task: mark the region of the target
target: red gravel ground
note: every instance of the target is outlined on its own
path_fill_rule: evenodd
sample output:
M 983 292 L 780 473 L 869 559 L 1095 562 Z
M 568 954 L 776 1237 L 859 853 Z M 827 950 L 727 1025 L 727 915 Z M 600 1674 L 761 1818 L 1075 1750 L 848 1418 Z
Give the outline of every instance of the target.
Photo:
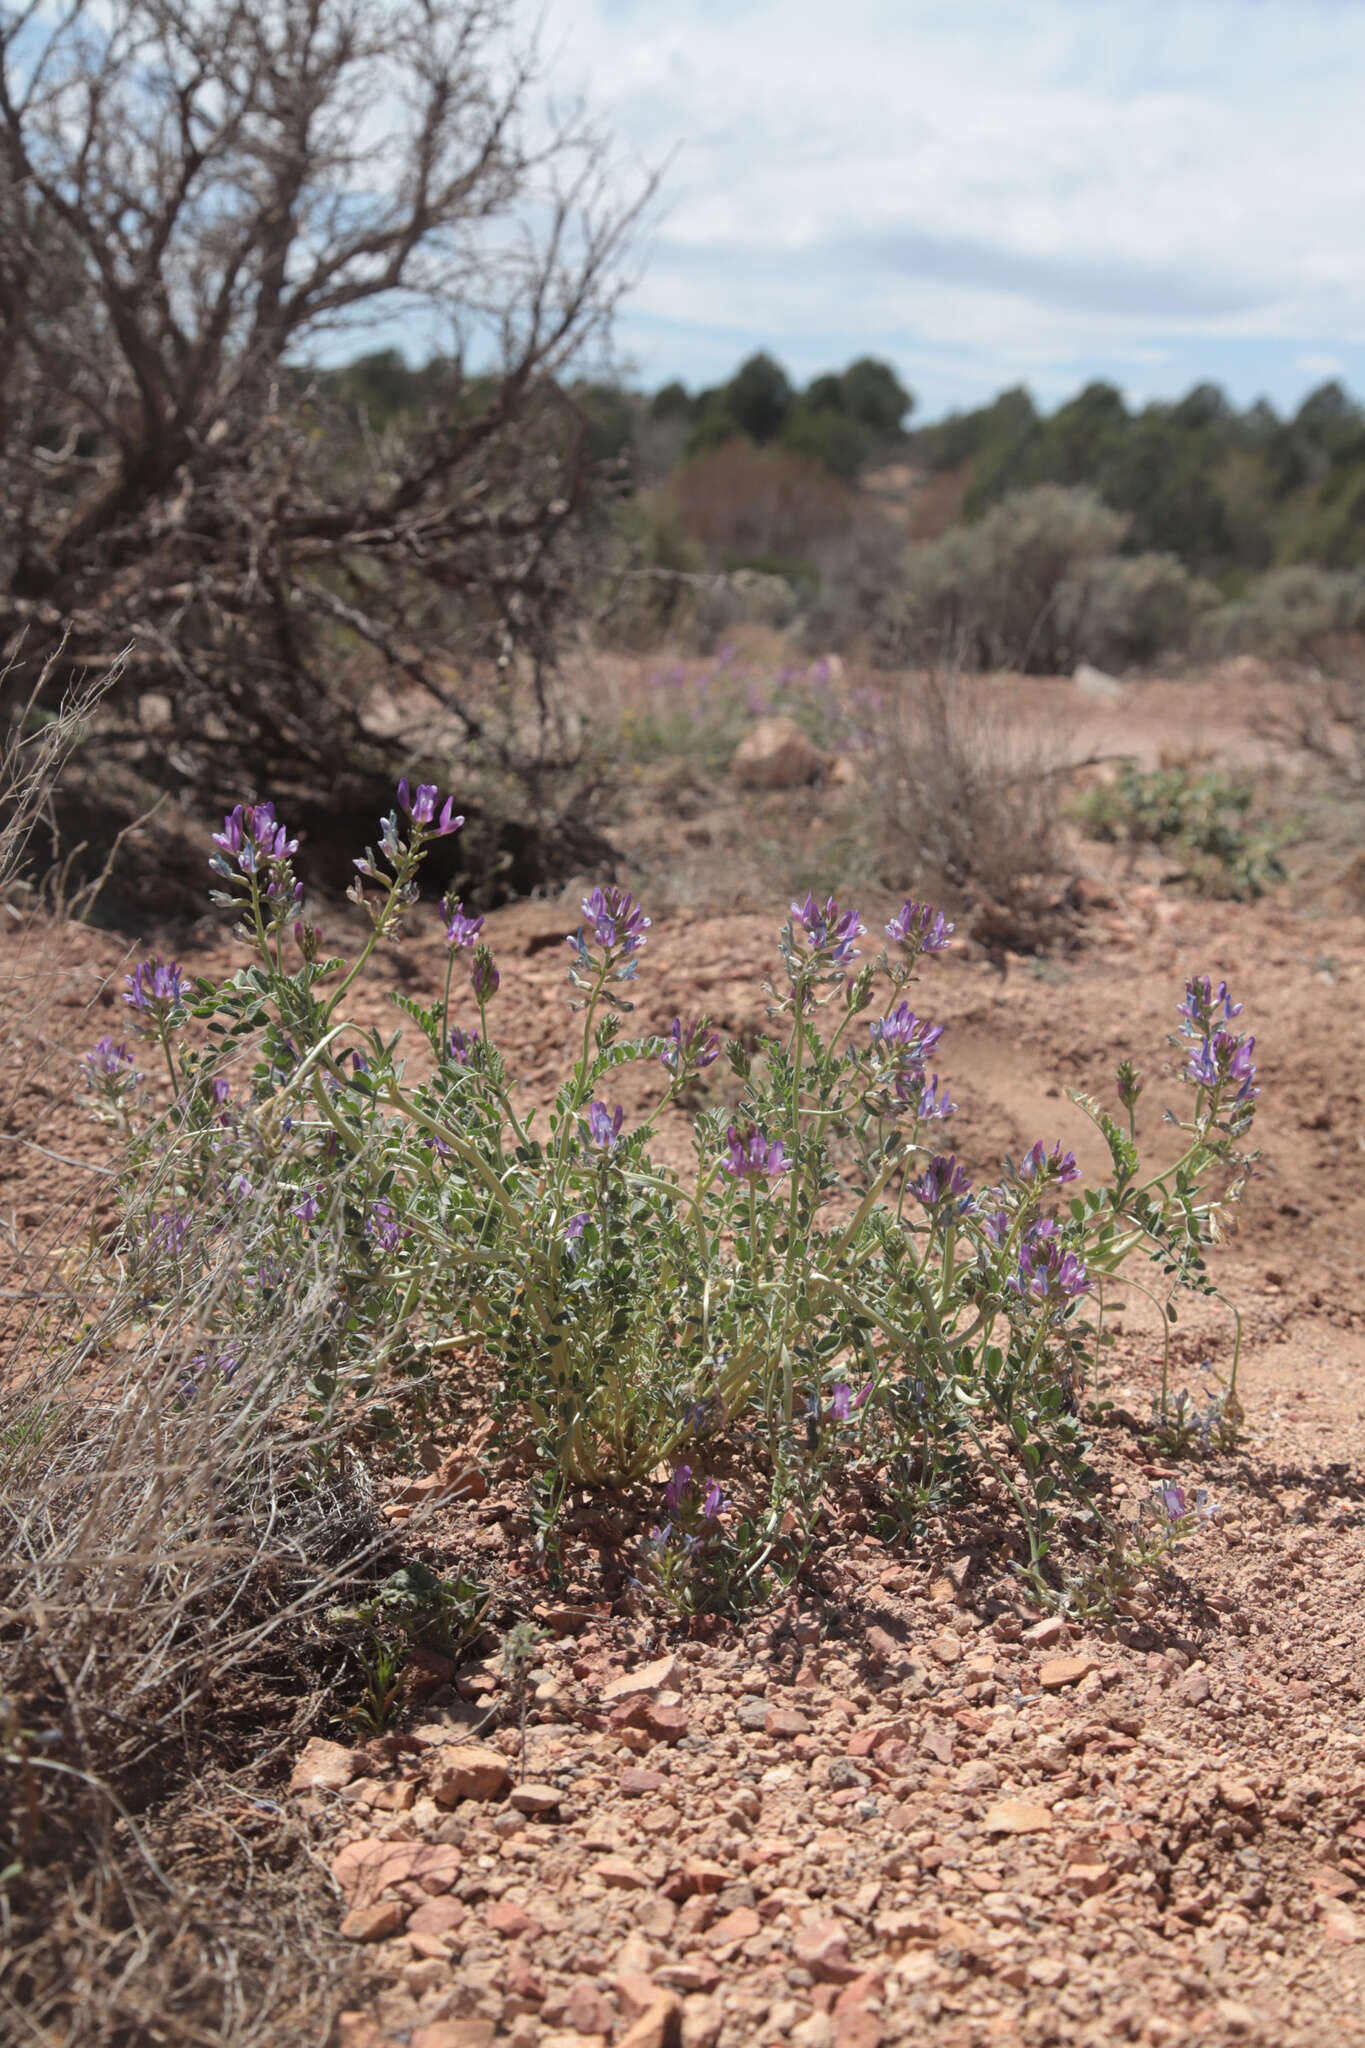
M 1101 1089 L 1122 1050 L 1159 1072 L 1179 984 L 1197 966 L 1230 977 L 1258 1035 L 1263 1160 L 1236 1238 L 1217 1254 L 1218 1278 L 1245 1312 L 1245 1448 L 1201 1474 L 1222 1505 L 1142 1619 L 1112 1627 L 1039 1620 L 986 1555 L 946 1541 L 904 1551 L 852 1532 L 808 1599 L 697 1641 L 655 1614 L 625 1615 L 600 1598 L 560 1607 L 536 1588 L 522 1541 L 519 1487 L 499 1480 L 480 1504 L 423 1510 L 425 1554 L 472 1562 L 545 1624 L 523 1776 L 550 1789 L 448 1803 L 447 1749 L 480 1733 L 520 1779 L 518 1730 L 497 1727 L 498 1659 L 465 1671 L 409 1714 L 404 1743 L 325 1760 L 327 1785 L 295 1793 L 338 1877 L 337 1924 L 374 1937 L 375 1991 L 342 2028 L 349 2048 L 392 2038 L 420 2048 L 660 2039 L 702 2044 L 1027 2040 L 1365 2041 L 1365 1630 L 1365 1298 L 1360 926 L 1246 906 L 1161 905 L 1141 893 L 1072 961 L 1039 974 L 950 955 L 930 983 L 959 1110 L 954 1139 L 977 1169 L 1042 1134 L 1087 1147 L 1088 1130 L 1061 1088 Z M 676 915 L 656 925 L 640 990 L 642 1024 L 701 1001 L 732 1031 L 759 1019 L 773 939 L 767 918 Z M 534 1080 L 548 1078 L 574 1029 L 563 1001 L 562 908 L 538 904 L 489 920 L 503 975 L 499 1037 Z M 71 930 L 48 949 L 34 1032 L 75 1046 L 111 1021 L 113 941 Z M 97 1164 L 101 1147 L 40 1044 L 7 1047 L 6 1134 Z M 4 1206 L 13 1232 L 39 1229 L 64 1170 L 22 1144 L 12 1148 Z M 1120 1346 L 1113 1397 L 1144 1415 L 1158 1365 L 1152 1328 L 1135 1312 Z M 1180 1378 L 1228 1358 L 1227 1330 L 1210 1308 L 1177 1338 Z M 1130 1431 L 1101 1436 L 1135 1503 L 1157 1469 Z M 414 993 L 435 985 L 439 950 L 429 936 L 408 948 Z M 396 1860 L 375 1865 L 347 1846 L 381 1842 Z M 402 1875 L 422 1844 L 449 1852 Z M 230 956 L 216 945 L 189 963 L 212 969 Z
M 535 1575 L 520 1480 L 484 1448 L 485 1498 L 423 1505 L 404 1532 L 428 1560 L 476 1570 L 509 1609 L 542 1623 L 524 1750 L 498 1656 L 440 1673 L 392 1736 L 360 1749 L 310 1744 L 286 1794 L 336 1879 L 336 1938 L 357 1945 L 356 1992 L 338 2030 L 343 2048 L 598 2048 L 876 2047 L 877 2043 L 1365 2043 L 1365 932 L 1360 919 L 1168 900 L 1143 888 L 1095 910 L 1086 945 L 1063 963 L 997 969 L 965 947 L 929 970 L 922 1006 L 943 1023 L 958 1150 L 977 1172 L 1042 1135 L 1095 1162 L 1090 1130 L 1063 1091 L 1108 1092 L 1115 1060 L 1132 1053 L 1148 1072 L 1149 1130 L 1172 1093 L 1166 1036 L 1187 973 L 1227 975 L 1258 1038 L 1261 1166 L 1215 1276 L 1245 1315 L 1243 1444 L 1198 1469 L 1221 1509 L 1127 1616 L 1088 1624 L 1031 1609 L 977 1529 L 947 1527 L 923 1546 L 883 1545 L 854 1523 L 825 1555 L 817 1581 L 778 1611 L 699 1634 L 611 1588 L 610 1531 L 582 1519 L 567 1548 L 568 1591 L 552 1595 Z M 117 1020 L 115 940 L 70 928 L 48 934 L 21 1025 L 0 1054 L 1 1222 L 17 1243 L 51 1236 L 53 1201 L 77 1202 L 104 1150 L 69 1086 L 74 1053 Z M 673 912 L 657 919 L 638 986 L 643 1027 L 702 1005 L 731 1032 L 760 1021 L 778 917 Z M 559 941 L 577 908 L 537 903 L 489 918 L 503 979 L 494 1022 L 512 1067 L 543 1091 L 573 1040 Z M 1145 1418 L 1160 1370 L 1155 1318 L 1134 1294 L 1111 1371 L 1118 1421 L 1099 1432 L 1098 1458 L 1134 1512 L 1164 1470 L 1123 1416 Z M 1217 1304 L 1198 1304 L 1176 1333 L 1176 1383 L 1204 1388 L 1201 1359 L 1227 1369 L 1231 1328 Z M 441 955 L 431 918 L 402 956 L 408 993 L 435 991 Z M 207 928 L 182 962 L 212 972 L 232 954 Z M 14 922 L 8 958 L 12 988 L 39 956 Z M 629 1116 L 643 1105 L 645 1076 L 622 1083 Z

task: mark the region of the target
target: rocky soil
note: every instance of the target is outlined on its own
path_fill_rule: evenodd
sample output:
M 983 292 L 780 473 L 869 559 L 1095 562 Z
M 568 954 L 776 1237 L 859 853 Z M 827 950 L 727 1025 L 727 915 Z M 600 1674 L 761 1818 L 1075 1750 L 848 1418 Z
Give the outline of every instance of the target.
M 450 1443 L 444 1483 L 383 1479 L 395 1532 L 428 1562 L 470 1570 L 544 1632 L 520 1691 L 495 1650 L 455 1671 L 429 1659 L 397 1731 L 360 1746 L 341 1732 L 311 1741 L 266 1801 L 308 1833 L 335 1886 L 335 1940 L 355 1961 L 340 2048 L 870 2048 L 892 2043 L 1365 2043 L 1365 933 L 1360 922 L 1260 906 L 1180 904 L 1141 888 L 1091 897 L 1086 944 L 1066 962 L 995 966 L 963 947 L 930 971 L 922 1007 L 943 1023 L 959 1153 L 979 1172 L 1040 1136 L 1095 1151 L 1066 1087 L 1101 1093 L 1124 1052 L 1148 1070 L 1151 1132 L 1173 1091 L 1165 1035 L 1187 973 L 1227 975 L 1258 1038 L 1261 1168 L 1215 1276 L 1245 1315 L 1242 1443 L 1177 1468 L 1212 1492 L 1220 1509 L 1137 1601 L 1111 1619 L 1049 1615 L 1025 1599 L 980 1525 L 946 1526 L 925 1544 L 882 1544 L 852 1515 L 799 1595 L 773 1612 L 701 1629 L 649 1607 L 630 1583 L 609 1518 L 585 1511 L 571 1527 L 562 1589 L 547 1585 L 532 1549 L 521 1480 L 493 1443 Z M 16 1244 L 49 1225 L 54 1175 L 76 1191 L 104 1157 L 51 1047 L 78 1049 L 118 1021 L 116 941 L 71 929 L 52 936 L 22 1029 L 0 1054 L 6 1229 Z M 679 910 L 658 917 L 639 982 L 643 1027 L 700 1006 L 732 1032 L 760 1022 L 781 904 L 772 917 Z M 563 1000 L 565 906 L 533 904 L 488 920 L 503 976 L 495 1026 L 531 1094 L 546 1090 L 575 1029 Z M 1096 1457 L 1131 1515 L 1168 1473 L 1141 1434 L 1161 1363 L 1155 1318 L 1134 1293 L 1113 1361 Z M 1202 1396 L 1230 1360 L 1230 1323 L 1217 1304 L 1200 1304 L 1175 1333 L 1175 1379 Z M 408 993 L 435 991 L 442 955 L 432 922 L 399 957 Z M 206 925 L 184 963 L 213 972 L 231 951 Z M 622 1084 L 629 1116 L 653 1086 L 647 1075 Z M 663 1143 L 685 1147 L 681 1117 Z

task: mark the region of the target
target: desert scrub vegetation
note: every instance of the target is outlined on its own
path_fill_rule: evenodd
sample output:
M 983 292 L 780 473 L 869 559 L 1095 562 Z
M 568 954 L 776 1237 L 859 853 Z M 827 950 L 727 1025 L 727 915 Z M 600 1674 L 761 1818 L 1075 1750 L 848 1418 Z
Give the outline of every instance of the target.
M 1084 830 L 1094 839 L 1124 848 L 1132 857 L 1142 847 L 1156 847 L 1175 862 L 1177 871 L 1170 879 L 1187 881 L 1199 894 L 1239 901 L 1255 900 L 1289 877 L 1282 855 L 1292 828 L 1274 818 L 1254 780 L 1233 778 L 1212 767 L 1201 774 L 1179 764 L 1142 772 L 1132 760 L 1123 761 L 1111 781 L 1094 784 L 1075 803 L 1075 813 Z
M 223 982 L 190 981 L 171 960 L 140 962 L 124 991 L 132 1044 L 103 1039 L 85 1063 L 92 1100 L 116 1134 L 132 1199 L 109 1246 L 161 1328 L 167 1298 L 203 1302 L 178 1380 L 185 1414 L 233 1414 L 269 1397 L 277 1327 L 297 1333 L 296 1386 L 322 1486 L 343 1443 L 414 1461 L 431 1414 L 493 1412 L 524 1454 L 550 1572 L 559 1516 L 572 1494 L 609 1488 L 638 1504 L 637 1577 L 680 1609 L 736 1608 L 793 1581 L 820 1540 L 828 1488 L 862 1487 L 885 1526 L 913 1529 L 975 1489 L 1007 1514 L 1018 1570 L 1048 1599 L 1065 1598 L 1065 1549 L 1103 1521 L 1086 1450 L 1085 1404 L 1103 1351 L 1105 1291 L 1147 1260 L 1163 1303 L 1181 1287 L 1211 1291 L 1204 1253 L 1241 1186 L 1255 1101 L 1253 1047 L 1225 985 L 1190 982 L 1177 1021 L 1180 1157 L 1161 1171 L 1143 1167 L 1136 1130 L 1142 1083 L 1128 1061 L 1117 1072 L 1118 1115 L 1078 1096 L 1110 1155 L 1108 1177 L 1082 1191 L 1075 1157 L 1041 1139 L 987 1186 L 973 1186 L 942 1136 L 955 1107 L 939 1070 L 942 1030 L 916 1009 L 918 978 L 953 939 L 943 913 L 908 899 L 869 955 L 859 912 L 813 898 L 791 907 L 767 993 L 772 1030 L 756 1045 L 722 1044 L 704 1017 L 677 1017 L 666 1035 L 625 1036 L 651 920 L 627 891 L 594 888 L 566 945 L 566 997 L 581 1020 L 577 1054 L 547 1108 L 527 1107 L 497 1045 L 498 968 L 477 916 L 447 897 L 445 985 L 430 1005 L 395 993 L 395 1030 L 358 1027 L 346 999 L 377 950 L 416 912 L 421 864 L 462 822 L 434 785 L 401 786 L 353 885 L 370 934 L 352 960 L 327 955 L 306 911 L 293 837 L 268 803 L 236 807 L 215 837 L 216 901 L 235 910 L 246 962 Z M 693 1166 L 678 1172 L 652 1150 L 660 1115 L 724 1057 L 735 1083 L 730 1106 L 690 1108 Z M 657 1069 L 659 1102 L 631 1129 L 612 1081 L 628 1061 Z M 176 1104 L 168 1122 L 144 1107 L 139 1060 L 163 1064 Z

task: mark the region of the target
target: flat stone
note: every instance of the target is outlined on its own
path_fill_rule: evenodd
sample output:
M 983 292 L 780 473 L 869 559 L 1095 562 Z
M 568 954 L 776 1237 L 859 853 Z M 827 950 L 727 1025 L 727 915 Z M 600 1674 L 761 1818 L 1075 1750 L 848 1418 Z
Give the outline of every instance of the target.
M 431 1899 L 415 1909 L 409 1918 L 406 1931 L 410 1936 L 448 1937 L 454 1933 L 468 1917 L 468 1909 L 460 1901 L 448 1896 Z
M 640 1767 L 629 1767 L 622 1771 L 618 1783 L 618 1788 L 623 1795 L 629 1797 L 641 1797 L 660 1791 L 668 1781 L 661 1773 Z
M 777 1707 L 768 1708 L 764 1722 L 764 1731 L 767 1735 L 791 1739 L 810 1732 L 812 1724 L 806 1715 L 796 1709 Z
M 392 1937 L 402 1930 L 404 1917 L 403 1909 L 397 1901 L 385 1900 L 354 1909 L 341 1922 L 340 1933 L 344 1938 L 358 1942 L 372 1942 Z
M 719 1947 L 751 1939 L 761 1931 L 762 1924 L 756 1911 L 750 1907 L 742 1906 L 734 1909 L 716 1921 L 706 1935 L 708 1946 Z
M 490 2018 L 471 2017 L 435 2022 L 417 2029 L 411 2036 L 411 2048 L 491 2048 L 496 2036 L 496 2025 Z
M 952 1666 L 963 1657 L 963 1645 L 961 1639 L 949 1632 L 944 1632 L 930 1641 L 928 1647 L 932 1655 L 941 1663 Z
M 428 1768 L 428 1782 L 432 1797 L 442 1806 L 453 1806 L 461 1800 L 486 1800 L 496 1797 L 508 1783 L 510 1772 L 506 1759 L 497 1751 L 475 1745 L 452 1745 L 435 1750 Z
M 341 1744 L 322 1738 L 313 1738 L 304 1747 L 291 1774 L 288 1790 L 295 1793 L 312 1789 L 339 1792 L 365 1769 L 364 1759 L 353 1750 Z
M 677 1744 L 688 1734 L 690 1727 L 689 1716 L 681 1706 L 653 1702 L 646 1706 L 643 1725 L 656 1740 L 669 1745 Z
M 830 1919 L 819 1919 L 798 1928 L 793 1940 L 792 1952 L 795 1963 L 809 1970 L 820 1981 L 835 1983 L 848 1983 L 861 1974 L 860 1968 L 851 1961 L 848 1952 L 848 1930 L 841 1921 Z
M 1079 1683 L 1097 1669 L 1094 1658 L 1080 1655 L 1045 1660 L 1040 1669 L 1039 1682 L 1043 1690 L 1059 1690 Z
M 736 1711 L 736 1715 L 740 1728 L 747 1732 L 760 1732 L 764 1730 L 769 1709 L 766 1700 L 758 1697 L 748 1696 L 739 1701 Z
M 552 1785 L 536 1782 L 526 1782 L 513 1787 L 508 1802 L 514 1810 L 533 1816 L 544 1816 L 557 1811 L 562 1794 Z
M 486 1910 L 485 1921 L 491 1931 L 511 1940 L 542 1932 L 540 1924 L 520 1906 L 510 1900 L 500 1899 L 490 1903 Z
M 676 1661 L 672 1655 L 665 1656 L 611 1680 L 602 1690 L 601 1699 L 608 1704 L 654 1693 L 661 1690 L 669 1684 L 675 1673 Z
M 626 1857 L 618 1855 L 609 1855 L 599 1859 L 593 1867 L 596 1875 L 610 1888 L 630 1890 L 649 1890 L 652 1882 L 639 1866 Z
M 449 1889 L 461 1867 L 460 1851 L 452 1846 L 388 1840 L 371 1837 L 345 1844 L 332 1861 L 332 1874 L 349 1905 L 356 1909 L 374 1902 L 382 1891 L 391 1886 L 412 1881 L 430 1892 Z
M 1070 1638 L 1070 1631 L 1066 1623 L 1058 1616 L 1050 1616 L 1023 1630 L 1022 1640 L 1038 1648 L 1049 1648 L 1067 1642 Z
M 1009 1798 L 999 1802 L 988 1810 L 981 1824 L 987 1833 L 1021 1834 L 1049 1830 L 1054 1826 L 1053 1815 L 1045 1807 L 1017 1798 Z

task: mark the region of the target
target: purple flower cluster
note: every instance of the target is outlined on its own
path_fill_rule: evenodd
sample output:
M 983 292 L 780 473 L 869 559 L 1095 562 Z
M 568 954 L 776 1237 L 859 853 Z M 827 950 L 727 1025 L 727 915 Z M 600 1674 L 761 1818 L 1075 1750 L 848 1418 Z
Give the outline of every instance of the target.
M 304 1196 L 293 1208 L 292 1214 L 304 1224 L 309 1224 L 316 1220 L 321 1211 L 321 1204 L 317 1194 L 313 1193 Z
M 791 903 L 793 937 L 799 927 L 811 954 L 821 957 L 834 967 L 846 966 L 859 955 L 853 941 L 867 930 L 856 908 L 843 913 L 832 895 L 822 906 L 811 893 L 803 904 Z
M 448 1056 L 454 1064 L 467 1068 L 476 1062 L 481 1041 L 479 1032 L 467 1032 L 455 1025 L 449 1032 L 447 1044 Z
M 82 1067 L 88 1084 L 113 1092 L 137 1078 L 133 1056 L 122 1043 L 116 1044 L 111 1036 L 105 1034 L 83 1058 Z
M 1080 1170 L 1072 1151 L 1062 1152 L 1060 1140 L 1054 1143 L 1051 1153 L 1047 1153 L 1043 1140 L 1037 1140 L 1021 1162 L 1019 1173 L 1022 1180 L 1043 1185 L 1053 1181 L 1064 1185 L 1080 1178 Z
M 936 1072 L 930 1081 L 924 1084 L 920 1090 L 916 1113 L 920 1121 L 944 1120 L 956 1113 L 956 1106 L 950 1101 L 947 1082 L 940 1085 L 939 1077 Z M 898 1093 L 902 1092 L 898 1081 Z
M 681 1464 L 673 1472 L 664 1487 L 664 1503 L 669 1515 L 676 1515 L 695 1505 L 704 1520 L 714 1520 L 729 1507 L 719 1482 L 712 1478 L 703 1483 L 695 1481 L 691 1465 Z
M 742 1135 L 733 1124 L 727 1128 L 726 1137 L 728 1155 L 721 1163 L 721 1170 L 736 1181 L 758 1182 L 779 1177 L 789 1169 L 789 1159 L 784 1144 L 779 1140 L 766 1141 L 757 1126 L 751 1124 Z
M 908 1004 L 902 1002 L 884 1018 L 873 1020 L 868 1028 L 875 1047 L 895 1048 L 922 1064 L 943 1037 L 944 1026 L 931 1024 L 918 1017 Z
M 123 1001 L 139 1015 L 154 1023 L 167 1021 L 191 992 L 191 982 L 181 976 L 177 963 L 153 956 L 137 965 L 125 979 Z
M 901 909 L 885 926 L 886 936 L 909 951 L 912 958 L 922 954 L 941 954 L 950 947 L 955 926 L 931 906 L 907 898 Z
M 445 917 L 445 933 L 447 944 L 453 949 L 467 949 L 475 946 L 485 921 L 483 916 L 471 917 L 466 915 L 461 899 L 447 898 L 442 906 Z
M 620 1139 L 624 1113 L 622 1106 L 617 1105 L 614 1112 L 609 1112 L 604 1103 L 594 1100 L 588 1104 L 586 1113 L 589 1143 L 595 1148 L 609 1152 L 615 1148 Z
M 1008 1283 L 1011 1291 L 1047 1306 L 1066 1306 L 1090 1290 L 1088 1274 L 1083 1262 L 1062 1244 L 1056 1221 L 1042 1218 L 1028 1229 L 1020 1248 L 1017 1274 Z
M 574 1244 L 581 1238 L 589 1220 L 589 1211 L 580 1211 L 571 1216 L 565 1226 L 563 1235 L 567 1244 Z
M 1203 1487 L 1191 1491 L 1178 1484 L 1166 1484 L 1157 1489 L 1155 1498 L 1158 1509 L 1169 1523 L 1179 1523 L 1191 1515 L 1200 1520 L 1210 1520 L 1220 1512 Z
M 598 947 L 608 954 L 619 953 L 620 959 L 628 961 L 641 951 L 646 942 L 645 935 L 652 923 L 631 893 L 613 885 L 597 886 L 582 903 L 583 916 Z M 581 926 L 579 932 L 568 939 L 570 946 L 578 945 L 584 931 Z
M 660 1064 L 676 1078 L 705 1069 L 717 1059 L 720 1049 L 719 1037 L 705 1018 L 684 1020 L 675 1016 L 660 1056 Z
M 935 1212 L 945 1205 L 951 1205 L 960 1216 L 970 1207 L 972 1182 L 953 1155 L 934 1155 L 918 1179 L 909 1183 L 909 1191 L 930 1210 Z
M 465 822 L 464 816 L 453 814 L 453 797 L 447 797 L 438 814 L 439 790 L 438 785 L 420 785 L 412 792 L 406 779 L 400 779 L 397 788 L 397 804 L 427 836 L 436 837 L 444 836 L 459 830 Z
M 393 1204 L 386 1197 L 380 1197 L 373 1203 L 365 1224 L 365 1232 L 382 1251 L 393 1251 L 408 1233 L 401 1224 Z
M 485 1005 L 496 993 L 500 985 L 500 975 L 490 948 L 486 944 L 478 943 L 475 948 L 470 970 L 470 986 L 476 1001 Z
M 237 804 L 225 819 L 223 831 L 213 835 L 213 842 L 221 851 L 210 860 L 211 868 L 226 878 L 231 879 L 235 870 L 247 878 L 283 864 L 298 850 L 298 839 L 290 837 L 285 827 L 276 822 L 274 804 L 268 801 L 252 805 Z
M 1225 980 L 1214 991 L 1210 977 L 1191 978 L 1179 1013 L 1182 1019 L 1180 1033 L 1189 1043 L 1185 1078 L 1199 1089 L 1220 1090 L 1230 1087 L 1235 1103 L 1251 1103 L 1261 1092 L 1255 1087 L 1254 1035 L 1238 1035 L 1222 1027 L 1242 1014 L 1243 1005 L 1233 1003 Z

